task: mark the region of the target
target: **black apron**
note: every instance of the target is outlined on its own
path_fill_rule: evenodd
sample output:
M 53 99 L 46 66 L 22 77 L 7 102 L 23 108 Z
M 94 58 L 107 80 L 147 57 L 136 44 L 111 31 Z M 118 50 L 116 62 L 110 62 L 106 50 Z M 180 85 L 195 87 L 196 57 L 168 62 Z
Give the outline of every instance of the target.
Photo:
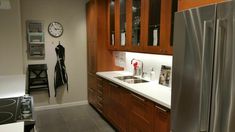
M 57 62 L 55 68 L 54 77 L 54 81 L 55 95 L 56 97 L 56 89 L 61 86 L 65 84 L 67 84 L 67 92 L 68 90 L 68 77 L 66 71 L 65 62 L 64 64 L 65 58 L 65 48 L 61 45 L 59 44 L 55 49 L 57 57 Z

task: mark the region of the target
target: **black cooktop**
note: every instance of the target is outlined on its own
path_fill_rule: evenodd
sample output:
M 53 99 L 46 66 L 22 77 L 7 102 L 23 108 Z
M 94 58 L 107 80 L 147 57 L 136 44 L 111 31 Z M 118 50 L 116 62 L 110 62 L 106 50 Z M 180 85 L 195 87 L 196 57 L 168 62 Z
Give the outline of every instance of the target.
M 16 122 L 17 112 L 17 108 L 19 100 L 19 98 L 3 98 L 5 99 L 0 99 L 0 124 L 3 124 Z

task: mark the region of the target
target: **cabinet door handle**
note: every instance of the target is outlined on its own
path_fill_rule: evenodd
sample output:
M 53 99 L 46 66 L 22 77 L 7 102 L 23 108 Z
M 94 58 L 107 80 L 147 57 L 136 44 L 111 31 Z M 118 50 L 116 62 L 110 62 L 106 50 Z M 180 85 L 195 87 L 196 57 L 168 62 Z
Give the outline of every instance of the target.
M 167 112 L 167 110 L 156 105 L 155 106 L 156 108 L 164 112 Z
M 94 92 L 94 90 L 90 88 L 88 89 L 92 92 Z
M 90 73 L 87 74 L 93 77 L 96 77 L 96 75 L 92 73 L 88 72 Z
M 138 96 L 132 93 L 131 94 L 132 96 L 144 102 L 145 102 L 145 99 Z
M 92 73 L 88 72 L 88 73 L 90 76 L 94 76 Z
M 96 85 L 101 88 L 102 88 L 102 85 L 98 84 Z
M 97 91 L 99 94 L 103 94 L 103 92 L 99 90 Z
M 102 81 L 102 79 L 98 77 L 96 78 L 100 81 Z
M 112 86 L 118 88 L 118 87 L 119 86 L 112 83 L 108 83 Z

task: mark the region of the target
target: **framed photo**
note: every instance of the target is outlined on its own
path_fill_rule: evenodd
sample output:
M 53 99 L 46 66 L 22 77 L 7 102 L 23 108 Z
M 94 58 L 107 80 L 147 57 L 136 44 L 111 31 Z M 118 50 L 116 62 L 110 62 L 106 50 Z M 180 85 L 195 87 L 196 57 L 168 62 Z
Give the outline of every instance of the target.
M 169 87 L 170 85 L 171 71 L 171 67 L 169 66 L 162 65 L 159 79 L 159 84 Z

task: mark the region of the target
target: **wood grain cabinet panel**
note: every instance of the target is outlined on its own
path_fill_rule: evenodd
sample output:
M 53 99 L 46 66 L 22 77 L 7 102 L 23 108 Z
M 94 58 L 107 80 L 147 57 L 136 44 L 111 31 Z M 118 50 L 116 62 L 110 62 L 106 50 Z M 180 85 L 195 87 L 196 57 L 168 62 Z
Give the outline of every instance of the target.
M 103 79 L 103 113 L 102 113 L 104 116 L 118 131 L 123 132 L 169 132 L 170 128 L 170 110 L 147 99 L 126 89 L 107 80 Z
M 155 104 L 155 111 L 154 109 L 155 114 L 154 125 L 154 132 L 170 132 L 170 110 L 164 107 L 157 104 L 156 106 Z
M 177 0 L 179 1 L 178 6 L 179 11 L 185 10 L 188 9 L 197 7 L 202 6 L 204 6 L 220 2 L 227 1 L 225 0 Z
M 128 51 L 135 52 L 153 53 L 160 54 L 172 54 L 172 31 L 173 15 L 177 10 L 177 1 L 171 0 L 108 0 L 108 35 L 109 33 L 108 42 L 108 46 L 110 50 Z M 154 31 L 157 27 L 156 35 L 158 39 L 154 39 Z M 123 45 L 122 36 L 123 34 L 125 37 L 125 45 Z M 176 4 L 176 8 L 171 8 L 175 6 L 172 4 Z M 111 38 L 113 34 L 114 38 Z
M 110 82 L 105 82 L 104 87 L 104 114 L 113 124 L 118 130 L 123 132 L 127 131 L 127 126 L 128 120 L 127 115 L 128 117 L 128 109 L 127 111 L 128 106 L 127 101 L 128 103 L 128 92 L 123 89 L 117 85 Z
M 96 72 L 103 71 L 117 70 L 121 70 L 123 68 L 117 67 L 115 66 L 114 61 L 114 57 L 111 51 L 107 49 L 107 37 L 108 39 L 107 29 L 106 24 L 107 26 L 107 1 L 101 0 L 89 0 L 86 5 L 86 9 L 87 41 L 87 67 L 88 79 L 88 102 L 94 106 L 98 111 L 102 112 L 103 106 L 102 84 L 102 81 L 96 80 Z
M 129 127 L 129 131 L 132 132 L 152 132 L 153 130 L 153 123 L 154 115 L 153 117 L 154 104 L 150 101 L 140 96 L 133 93 L 131 93 L 130 110 Z

